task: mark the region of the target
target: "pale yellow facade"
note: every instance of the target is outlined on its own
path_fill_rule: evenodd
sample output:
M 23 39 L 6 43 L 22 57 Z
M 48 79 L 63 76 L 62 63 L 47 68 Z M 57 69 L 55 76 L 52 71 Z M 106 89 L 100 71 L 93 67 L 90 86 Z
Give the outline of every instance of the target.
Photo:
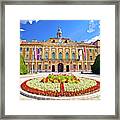
M 64 38 L 60 37 L 62 38 L 50 38 L 48 41 L 44 42 L 39 42 L 35 41 L 31 42 L 21 41 L 20 46 L 20 53 L 24 58 L 26 64 L 30 73 L 37 72 L 74 72 L 87 71 L 91 71 L 91 64 L 92 66 L 94 62 L 97 55 L 100 54 L 100 40 L 96 40 L 96 41 L 92 43 L 76 42 L 73 41 L 68 38 Z

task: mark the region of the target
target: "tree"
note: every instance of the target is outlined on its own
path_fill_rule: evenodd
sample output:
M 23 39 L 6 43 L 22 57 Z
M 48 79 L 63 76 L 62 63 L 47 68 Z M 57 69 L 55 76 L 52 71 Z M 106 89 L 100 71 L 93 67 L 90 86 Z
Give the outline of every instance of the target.
M 24 58 L 21 54 L 20 56 L 20 75 L 27 74 L 28 73 L 27 66 L 25 64 Z
M 94 63 L 91 68 L 93 73 L 96 74 L 100 74 L 100 53 L 96 58 Z

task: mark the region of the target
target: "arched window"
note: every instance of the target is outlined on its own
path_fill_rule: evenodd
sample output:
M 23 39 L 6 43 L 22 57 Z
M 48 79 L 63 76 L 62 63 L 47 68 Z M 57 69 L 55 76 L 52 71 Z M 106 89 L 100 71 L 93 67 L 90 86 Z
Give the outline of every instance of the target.
M 66 60 L 70 59 L 69 58 L 69 54 L 70 53 L 66 52 Z
M 27 53 L 29 50 L 29 48 L 26 48 Z
M 20 52 L 22 52 L 22 47 L 20 47 Z
M 72 60 L 75 60 L 75 53 L 72 53 Z
M 59 56 L 59 60 L 62 60 L 62 53 L 60 51 Z
M 55 60 L 55 52 L 53 52 L 52 55 L 52 60 Z
M 42 60 L 42 55 L 40 55 L 39 58 L 39 60 Z
M 48 52 L 46 52 L 45 54 L 45 58 L 47 61 L 48 57 Z

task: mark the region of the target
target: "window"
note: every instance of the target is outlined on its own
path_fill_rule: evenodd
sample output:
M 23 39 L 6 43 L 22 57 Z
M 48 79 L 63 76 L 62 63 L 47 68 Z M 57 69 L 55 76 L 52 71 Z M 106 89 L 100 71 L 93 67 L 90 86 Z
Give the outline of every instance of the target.
M 39 53 L 43 52 L 42 51 L 42 48 L 39 48 Z
M 35 59 L 33 54 L 32 56 L 32 60 L 34 60 Z
M 62 60 L 62 53 L 60 51 L 59 56 L 59 60 Z
M 20 52 L 22 52 L 22 47 L 20 47 Z
M 73 65 L 73 69 L 76 69 L 76 65 Z
M 92 52 L 92 49 L 89 49 L 90 52 Z
M 33 65 L 33 71 L 35 69 L 35 65 Z
M 39 60 L 39 55 L 37 55 L 37 60 Z
M 27 60 L 29 56 L 29 55 L 27 53 L 26 58 Z
M 29 48 L 26 48 L 27 53 L 29 50 Z
M 46 63 L 45 68 L 46 70 L 48 66 L 48 65 Z
M 72 53 L 72 60 L 75 60 L 75 53 Z
M 92 60 L 92 56 L 90 56 L 90 60 Z
M 52 43 L 55 43 L 55 40 L 53 40 Z
M 55 52 L 53 52 L 52 55 L 52 60 L 55 60 Z
M 82 49 L 79 49 L 78 52 L 78 59 L 81 60 L 82 60 L 82 53 L 83 55 Z
M 79 66 L 79 70 L 82 68 L 80 64 Z
M 69 53 L 67 51 L 66 56 L 66 60 L 70 59 L 69 58 Z
M 65 43 L 67 43 L 67 40 L 65 40 Z
M 97 49 L 95 49 L 96 54 L 97 53 Z
M 40 55 L 39 58 L 39 60 L 42 60 L 42 55 Z
M 38 69 L 41 70 L 41 65 L 40 66 L 39 64 Z
M 46 52 L 45 55 L 45 59 L 48 60 L 48 52 Z
M 37 54 L 41 53 L 40 52 L 40 48 L 37 49 Z

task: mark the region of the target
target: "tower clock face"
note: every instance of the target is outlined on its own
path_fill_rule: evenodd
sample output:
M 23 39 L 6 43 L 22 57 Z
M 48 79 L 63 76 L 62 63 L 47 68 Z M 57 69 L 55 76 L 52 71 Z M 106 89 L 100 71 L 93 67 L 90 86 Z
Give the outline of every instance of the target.
M 61 37 L 59 40 L 59 43 L 62 43 Z
M 61 45 L 62 44 L 62 40 L 63 39 L 59 38 L 58 43 L 58 45 Z

